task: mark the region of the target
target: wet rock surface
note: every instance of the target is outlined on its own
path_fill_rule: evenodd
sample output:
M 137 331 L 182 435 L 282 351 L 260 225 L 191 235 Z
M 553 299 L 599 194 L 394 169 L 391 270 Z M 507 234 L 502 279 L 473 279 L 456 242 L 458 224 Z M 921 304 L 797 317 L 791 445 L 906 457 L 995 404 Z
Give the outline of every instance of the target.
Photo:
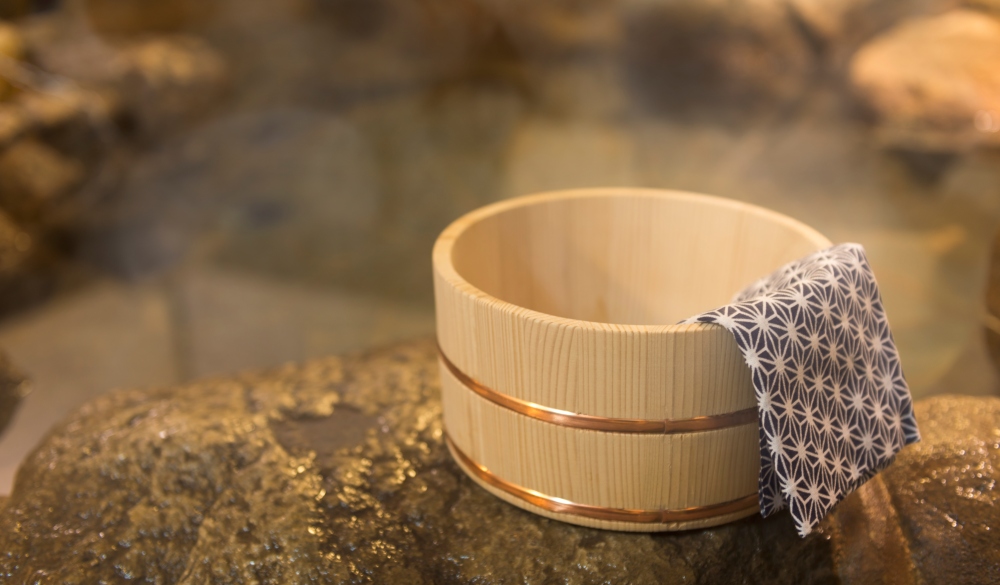
M 986 584 L 1000 581 L 1000 537 L 996 533 L 1000 517 L 1000 485 L 1000 399 L 948 395 L 933 397 L 916 403 L 915 410 L 923 440 L 901 452 L 895 463 L 841 503 L 826 524 L 835 544 L 838 571 L 845 582 Z
M 1000 70 L 995 66 L 1000 58 L 1000 19 L 985 12 L 961 9 L 934 16 L 907 20 L 876 38 L 860 49 L 853 59 L 850 68 L 851 83 L 861 98 L 875 113 L 879 121 L 881 139 L 886 145 L 918 151 L 943 152 L 963 151 L 979 145 L 1000 146 Z
M 925 442 L 903 452 L 894 466 L 847 499 L 817 533 L 799 540 L 787 515 L 750 519 L 716 529 L 659 535 L 623 534 L 576 527 L 530 515 L 489 495 L 461 473 L 443 447 L 434 345 L 429 339 L 344 358 L 330 358 L 259 374 L 206 381 L 174 389 L 116 392 L 88 404 L 58 427 L 20 469 L 13 494 L 0 507 L 0 575 L 15 582 L 83 583 L 130 578 L 143 582 L 202 583 L 484 583 L 499 582 L 629 583 L 867 583 L 873 575 L 899 582 L 935 582 L 947 570 L 961 583 L 995 583 L 996 545 L 989 530 L 997 521 L 994 470 L 998 454 L 1000 399 L 936 398 L 917 407 Z M 953 570 L 956 557 L 965 565 Z
M 632 535 L 584 529 L 532 516 L 489 495 L 461 473 L 443 447 L 434 345 L 427 340 L 353 357 L 322 360 L 258 375 L 208 381 L 172 390 L 118 392 L 91 403 L 69 419 L 32 455 L 19 472 L 13 493 L 0 512 L 0 575 L 14 581 L 81 583 L 128 578 L 149 582 L 286 583 L 335 582 L 355 583 L 610 582 L 701 582 L 836 583 L 829 542 L 821 534 L 800 541 L 787 516 L 742 522 L 714 530 L 670 535 Z
M 924 440 L 906 453 L 900 464 L 887 470 L 882 479 L 887 487 L 914 565 L 924 583 L 1000 583 L 1000 537 L 997 526 L 1000 513 L 1000 399 L 945 396 L 922 401 L 916 407 Z

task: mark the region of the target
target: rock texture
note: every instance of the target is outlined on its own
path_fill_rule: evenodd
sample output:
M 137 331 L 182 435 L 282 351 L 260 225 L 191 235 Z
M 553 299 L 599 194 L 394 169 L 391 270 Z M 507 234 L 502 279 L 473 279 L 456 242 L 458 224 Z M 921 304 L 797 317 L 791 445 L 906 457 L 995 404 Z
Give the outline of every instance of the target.
M 124 116 L 137 125 L 144 138 L 159 137 L 198 120 L 223 96 L 229 81 L 226 61 L 206 41 L 194 36 L 176 34 L 123 39 L 110 43 L 92 35 L 67 13 L 44 18 L 38 17 L 24 26 L 24 33 L 32 55 L 38 66 L 78 91 L 105 95 L 117 106 L 119 118 Z M 115 118 L 103 120 L 109 131 L 115 131 Z
M 667 536 L 629 535 L 583 529 L 535 517 L 502 502 L 475 486 L 453 463 L 442 443 L 434 345 L 428 341 L 345 359 L 334 358 L 256 376 L 209 381 L 173 390 L 120 392 L 94 401 L 65 422 L 30 458 L 19 472 L 13 493 L 0 511 L 0 576 L 15 581 L 82 583 L 128 578 L 150 582 L 191 583 L 457 583 L 558 581 L 569 583 L 627 582 L 743 582 L 747 580 L 783 583 L 836 582 L 827 541 L 821 536 L 799 541 L 787 516 L 745 522 L 714 530 Z
M 950 396 L 926 400 L 919 404 L 916 411 L 921 423 L 923 442 L 907 453 L 902 465 L 889 469 L 883 478 L 889 492 L 915 567 L 924 583 L 1000 583 L 1000 538 L 997 534 L 1000 502 L 1000 399 Z
M 1000 513 L 1000 399 L 994 397 L 938 396 L 915 403 L 915 410 L 923 440 L 900 453 L 897 462 L 840 504 L 828 525 L 837 547 L 838 568 L 843 580 L 850 582 L 983 584 L 1000 582 L 1000 537 L 996 534 Z
M 1000 400 L 936 399 L 917 406 L 926 442 L 905 451 L 882 478 L 849 497 L 818 533 L 799 540 L 787 515 L 752 519 L 710 530 L 658 535 L 626 534 L 585 529 L 540 518 L 505 504 L 474 485 L 451 461 L 442 442 L 434 345 L 429 340 L 344 358 L 331 358 L 261 374 L 206 381 L 171 390 L 123 391 L 93 401 L 68 419 L 24 462 L 11 496 L 0 507 L 0 576 L 14 582 L 86 583 L 129 579 L 168 583 L 490 583 L 495 582 L 628 583 L 870 583 L 872 574 L 903 583 L 928 581 L 950 570 L 953 583 L 995 583 L 996 547 L 988 528 L 997 525 L 995 477 Z M 954 568 L 952 553 L 965 564 Z
M 935 16 L 908 20 L 881 35 L 859 50 L 853 59 L 850 68 L 851 83 L 859 96 L 874 112 L 879 122 L 881 139 L 886 145 L 915 151 L 947 152 L 960 151 L 981 145 L 1000 145 L 1000 39 L 1000 19 L 986 13 L 963 9 Z
M 141 37 L 110 44 L 93 35 L 82 23 L 80 13 L 64 8 L 24 19 L 15 24 L 0 23 L 0 316 L 18 310 L 80 280 L 85 269 L 66 258 L 78 253 L 77 245 L 87 234 L 104 229 L 112 209 L 120 206 L 118 186 L 135 148 L 193 124 L 216 103 L 227 87 L 227 64 L 205 41 L 185 36 Z

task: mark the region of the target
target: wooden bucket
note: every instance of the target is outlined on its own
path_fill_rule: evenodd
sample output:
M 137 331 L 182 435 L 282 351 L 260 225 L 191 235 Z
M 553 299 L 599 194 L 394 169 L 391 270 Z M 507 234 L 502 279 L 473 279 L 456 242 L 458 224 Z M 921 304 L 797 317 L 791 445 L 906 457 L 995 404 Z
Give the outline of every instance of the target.
M 491 493 L 523 509 L 573 524 L 627 531 L 661 531 L 713 526 L 756 513 L 759 445 L 756 405 L 750 374 L 730 333 L 716 324 L 677 325 L 678 321 L 729 302 L 736 292 L 788 262 L 831 245 L 826 238 L 804 224 L 765 209 L 725 199 L 671 191 L 609 188 L 554 192 L 506 200 L 469 213 L 449 226 L 437 240 L 433 254 L 444 424 L 449 448 L 464 472 Z

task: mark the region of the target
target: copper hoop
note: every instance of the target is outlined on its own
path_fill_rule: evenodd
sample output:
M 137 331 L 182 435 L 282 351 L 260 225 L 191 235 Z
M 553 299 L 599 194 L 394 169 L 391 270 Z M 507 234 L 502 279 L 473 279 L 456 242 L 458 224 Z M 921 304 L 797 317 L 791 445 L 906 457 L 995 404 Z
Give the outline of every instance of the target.
M 535 506 L 550 512 L 570 514 L 597 520 L 648 524 L 653 523 L 664 523 L 685 522 L 721 516 L 747 510 L 760 505 L 757 493 L 722 503 L 671 510 L 647 510 L 611 508 L 574 503 L 561 498 L 550 496 L 503 480 L 484 467 L 473 460 L 457 447 L 447 433 L 444 433 L 445 442 L 454 457 L 464 469 L 485 483 Z
M 460 370 L 448 358 L 439 345 L 438 350 L 441 361 L 456 379 L 470 390 L 493 403 L 526 416 L 554 424 L 574 428 L 607 432 L 646 434 L 671 434 L 703 432 L 747 424 L 757 421 L 757 409 L 753 407 L 735 412 L 681 419 L 653 420 L 604 417 L 582 414 L 556 409 L 516 398 L 492 389 L 476 381 Z

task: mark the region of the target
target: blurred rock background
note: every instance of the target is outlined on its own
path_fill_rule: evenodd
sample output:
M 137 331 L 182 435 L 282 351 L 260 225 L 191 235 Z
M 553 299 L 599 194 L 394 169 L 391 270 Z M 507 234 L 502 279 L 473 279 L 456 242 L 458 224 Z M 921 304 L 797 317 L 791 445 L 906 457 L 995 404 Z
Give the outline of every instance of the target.
M 858 241 L 869 250 L 913 391 L 918 398 L 940 393 L 997 394 L 1000 388 L 983 331 L 997 323 L 983 310 L 990 251 L 1000 212 L 1000 7 L 988 0 L 552 0 L 5 0 L 0 5 L 0 345 L 33 383 L 17 412 L 0 400 L 0 421 L 14 415 L 0 439 L 0 494 L 7 491 L 18 463 L 52 425 L 84 401 L 116 387 L 161 385 L 360 348 L 434 331 L 429 251 L 436 234 L 461 213 L 498 199 L 541 190 L 602 185 L 628 185 L 696 190 L 760 204 L 802 219 L 837 241 Z

